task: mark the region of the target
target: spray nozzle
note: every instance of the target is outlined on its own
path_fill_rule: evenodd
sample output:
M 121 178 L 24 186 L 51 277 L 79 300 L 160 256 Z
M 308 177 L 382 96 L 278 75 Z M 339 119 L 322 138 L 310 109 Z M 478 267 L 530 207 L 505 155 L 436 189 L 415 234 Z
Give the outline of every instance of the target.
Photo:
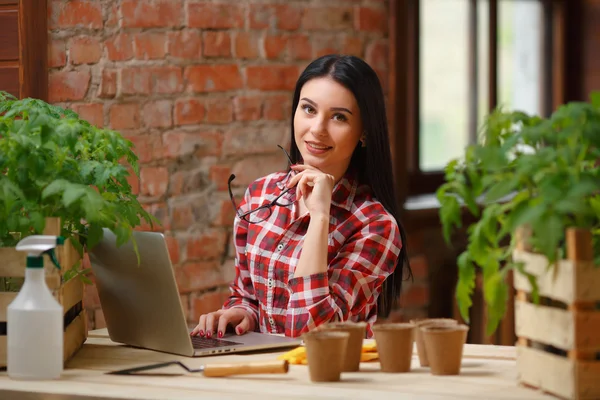
M 23 239 L 17 244 L 16 249 L 18 251 L 24 251 L 28 253 L 27 267 L 34 268 L 39 268 L 43 266 L 43 255 L 47 254 L 55 266 L 59 269 L 61 268 L 54 250 L 57 245 L 63 245 L 65 240 L 63 236 L 41 235 L 32 235 Z

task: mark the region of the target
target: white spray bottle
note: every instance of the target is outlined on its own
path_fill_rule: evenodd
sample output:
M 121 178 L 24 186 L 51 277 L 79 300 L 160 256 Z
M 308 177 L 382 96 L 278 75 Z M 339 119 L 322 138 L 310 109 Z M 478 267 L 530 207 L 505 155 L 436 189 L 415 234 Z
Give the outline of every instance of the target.
M 27 260 L 24 284 L 19 293 L 7 309 L 7 370 L 9 378 L 16 379 L 45 380 L 59 378 L 63 369 L 63 308 L 54 297 L 45 282 L 43 254 L 48 254 L 56 267 L 60 269 L 54 253 L 54 247 L 64 244 L 64 238 L 55 236 L 43 235 L 33 235 L 25 238 L 17 244 L 16 250 L 27 252 Z

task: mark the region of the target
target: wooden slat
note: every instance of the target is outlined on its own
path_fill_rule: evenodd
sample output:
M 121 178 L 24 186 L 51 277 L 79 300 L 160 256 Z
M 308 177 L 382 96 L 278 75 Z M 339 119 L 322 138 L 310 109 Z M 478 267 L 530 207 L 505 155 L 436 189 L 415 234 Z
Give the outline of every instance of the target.
M 532 304 L 525 301 L 515 300 L 516 330 L 517 336 L 548 344 L 564 350 L 570 350 L 576 348 L 575 325 L 574 316 L 570 311 L 545 306 Z M 599 340 L 592 337 L 592 341 L 597 341 Z M 589 339 L 589 331 L 587 331 Z
M 569 359 L 548 353 L 543 351 L 521 346 L 517 346 L 517 368 L 519 380 L 524 383 L 570 399 L 575 398 L 576 389 L 575 384 L 575 362 Z
M 600 268 L 596 268 L 590 263 L 585 264 L 580 262 L 575 269 L 573 262 L 569 260 L 561 260 L 554 266 L 548 270 L 548 261 L 543 255 L 515 250 L 513 253 L 513 260 L 516 261 L 524 262 L 526 271 L 538 277 L 539 295 L 544 296 L 570 304 L 577 302 L 593 302 L 600 301 Z M 531 292 L 531 287 L 526 277 L 519 273 L 515 273 L 514 278 L 514 285 L 516 289 Z
M 87 315 L 84 309 L 71 323 L 66 329 L 64 333 L 63 352 L 63 359 L 66 363 L 74 356 L 84 343 L 87 338 Z
M 0 9 L 0 25 L 1 29 L 0 38 L 0 60 L 19 60 L 19 48 L 18 25 L 18 11 L 16 7 L 13 8 L 15 9 L 5 8 Z
M 0 0 L 0 6 L 13 5 L 18 5 L 18 0 Z
M 19 14 L 20 58 L 22 67 L 20 78 L 20 97 L 30 97 L 48 101 L 48 44 L 47 1 L 31 0 L 20 0 L 19 5 Z
M 19 66 L 9 66 L 7 67 L 0 67 L 0 90 L 6 91 L 11 94 L 17 97 L 19 96 Z
M 78 276 L 66 282 L 60 289 L 60 301 L 63 307 L 65 313 L 72 307 L 83 299 L 84 285 Z
M 577 391 L 582 399 L 600 399 L 600 361 L 578 361 L 576 365 L 577 387 Z
M 18 293 L 16 292 L 0 292 L 0 321 L 5 322 L 7 319 L 7 308 L 10 303 L 14 300 Z
M 0 277 L 24 277 L 25 273 L 26 254 L 22 252 L 16 251 L 15 248 L 9 247 L 0 247 Z

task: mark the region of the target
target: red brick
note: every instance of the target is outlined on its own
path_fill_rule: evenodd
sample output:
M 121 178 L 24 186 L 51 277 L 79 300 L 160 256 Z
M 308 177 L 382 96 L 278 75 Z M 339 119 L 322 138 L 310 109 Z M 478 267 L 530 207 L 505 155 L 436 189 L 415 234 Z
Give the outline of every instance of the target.
M 287 5 L 277 5 L 275 9 L 276 15 L 276 24 L 277 28 L 281 30 L 296 31 L 300 28 L 304 8 Z
M 315 44 L 314 49 L 314 57 L 319 57 L 330 54 L 338 54 L 340 49 L 339 47 L 340 43 L 337 37 L 329 35 L 325 36 L 320 35 L 313 40 Z
M 223 148 L 224 155 L 230 155 L 241 156 L 251 154 L 277 152 L 279 151 L 276 146 L 284 140 L 284 135 L 288 136 L 284 129 L 278 129 L 274 130 L 269 128 L 252 126 L 231 126 L 225 133 Z M 279 152 L 282 157 L 284 156 Z
M 144 126 L 151 128 L 166 128 L 171 127 L 173 123 L 172 118 L 172 110 L 173 106 L 171 100 L 160 100 L 146 103 L 143 107 L 142 113 Z
M 312 47 L 309 36 L 304 34 L 295 34 L 290 36 L 290 40 L 289 49 L 292 59 L 297 60 L 312 60 Z
M 282 65 L 280 66 L 248 66 L 246 71 L 247 75 L 247 84 L 250 89 L 269 90 L 293 90 L 299 75 L 298 67 L 294 66 Z
M 215 261 L 202 261 L 200 262 L 188 262 L 186 263 L 175 271 L 180 286 L 179 287 L 182 292 L 199 291 L 213 288 L 217 286 L 222 286 L 227 284 L 222 275 L 219 263 Z
M 180 252 L 179 239 L 171 234 L 166 234 L 165 237 L 166 244 L 168 249 L 171 262 L 173 265 L 177 265 L 180 261 Z
M 187 25 L 192 28 L 226 29 L 233 28 L 244 28 L 244 6 L 237 4 L 218 4 L 210 2 L 199 2 L 188 4 L 188 18 Z
M 364 57 L 363 43 L 363 39 L 360 37 L 346 36 L 343 43 L 342 47 L 342 51 L 344 54 L 357 56 L 358 57 Z
M 169 178 L 168 170 L 164 167 L 142 167 L 140 170 L 140 179 L 141 187 L 140 194 L 146 196 L 159 197 L 165 194 L 168 186 Z
M 386 10 L 367 7 L 359 7 L 355 15 L 354 25 L 356 30 L 387 33 L 388 19 Z
M 263 118 L 267 120 L 276 120 L 274 121 L 287 120 L 291 115 L 291 100 L 290 95 L 273 95 L 275 96 L 270 96 L 264 99 Z
M 158 221 L 158 223 L 154 223 L 152 226 L 144 221 L 136 230 L 147 231 L 151 231 L 162 232 L 167 231 L 171 229 L 171 225 L 167 205 L 164 203 L 153 203 L 151 204 L 142 204 L 143 208 L 150 214 L 154 216 Z
M 99 29 L 103 27 L 102 7 L 100 3 L 96 1 L 80 0 L 66 1 L 55 1 L 49 2 L 49 8 L 48 12 L 49 18 L 49 29 L 84 28 Z
M 106 323 L 102 309 L 101 308 L 99 309 L 95 309 L 94 312 L 94 329 L 101 329 L 106 328 Z
M 353 27 L 353 12 L 351 8 L 337 7 L 314 7 L 312 8 L 306 8 L 301 20 L 302 28 L 308 30 L 322 30 L 326 31 L 343 30 L 351 30 Z
M 201 58 L 202 50 L 202 38 L 200 33 L 196 31 L 184 30 L 185 31 L 169 32 L 169 39 L 168 50 L 170 56 L 181 59 L 194 60 Z
M 118 3 L 108 4 L 108 15 L 107 19 L 105 23 L 105 27 L 115 27 L 119 26 L 120 19 L 119 18 L 119 12 L 120 4 Z
M 105 41 L 105 45 L 107 50 L 108 59 L 111 61 L 124 61 L 132 59 L 134 55 L 133 48 L 133 41 L 131 35 L 127 34 L 118 34 L 114 36 L 109 38 Z
M 160 158 L 162 155 L 162 143 L 161 136 L 152 134 L 148 135 L 130 135 L 125 137 L 135 145 L 133 151 L 139 158 L 139 163 L 147 163 Z
M 85 70 L 78 71 L 54 71 L 49 74 L 49 103 L 68 101 L 76 101 L 84 99 L 89 87 L 91 76 L 90 72 Z
M 188 238 L 186 249 L 187 251 L 187 260 L 193 260 L 212 259 L 221 256 L 225 250 L 225 244 L 226 236 L 224 231 L 216 230 Z
M 287 162 L 281 154 L 271 155 L 249 156 L 234 165 L 231 172 L 236 175 L 236 179 L 232 183 L 232 187 L 246 187 L 255 180 L 270 173 L 283 170 L 286 166 Z
M 72 39 L 69 47 L 70 59 L 72 64 L 93 64 L 98 62 L 102 55 L 102 51 L 100 43 L 97 38 L 86 36 L 80 36 Z
M 266 35 L 264 42 L 264 47 L 265 55 L 267 59 L 282 59 L 285 55 L 285 51 L 288 46 L 288 37 L 284 36 Z
M 193 98 L 191 99 L 178 99 L 175 104 L 174 116 L 175 126 L 185 125 L 198 124 L 203 122 L 205 114 L 205 108 L 203 102 Z
M 134 34 L 133 41 L 135 58 L 143 60 L 158 59 L 164 58 L 166 53 L 166 37 L 164 33 L 147 33 Z
M 223 200 L 222 200 L 219 206 L 219 211 L 216 217 L 212 222 L 214 226 L 222 226 L 231 227 L 233 223 L 235 215 L 235 210 L 233 209 L 233 205 L 230 199 L 228 198 Z M 226 187 L 226 181 L 225 184 Z
M 127 177 L 127 181 L 131 187 L 131 189 L 132 193 L 136 195 L 139 194 L 140 189 L 140 185 L 139 178 L 132 169 L 133 168 L 128 168 L 129 175 Z
M 404 285 L 402 289 L 402 293 L 400 294 L 399 305 L 403 308 L 414 307 L 418 307 L 425 306 L 429 304 L 429 287 L 424 284 L 415 284 L 409 285 Z
M 175 66 L 166 66 L 164 67 L 155 67 L 150 70 L 151 74 L 152 92 L 161 94 L 180 93 L 183 89 L 183 85 L 182 68 Z
M 221 124 L 225 124 L 229 123 L 233 121 L 233 109 L 232 102 L 230 98 L 212 98 L 207 101 L 206 107 L 207 107 L 206 119 L 208 123 Z
M 115 104 L 110 107 L 109 116 L 111 128 L 116 130 L 127 129 L 136 129 L 140 127 L 140 115 L 139 104 L 135 103 L 131 103 L 127 104 Z
M 235 120 L 244 121 L 248 121 L 259 120 L 261 117 L 263 96 L 239 96 L 234 98 L 233 104 L 234 112 L 234 116 Z
M 377 69 L 386 69 L 389 64 L 389 56 L 387 40 L 376 40 L 372 42 L 367 46 L 365 60 L 372 68 Z
M 66 48 L 64 40 L 50 40 L 48 47 L 48 67 L 51 68 L 61 67 L 66 65 Z
M 100 128 L 104 126 L 103 107 L 103 104 L 99 103 L 93 103 L 91 104 L 79 104 L 73 106 L 73 110 L 79 115 L 81 119 L 88 121 L 92 125 Z
M 202 191 L 208 187 L 209 180 L 207 171 L 205 167 L 201 167 L 191 170 L 179 170 L 172 174 L 169 187 L 169 196 L 178 196 L 182 194 L 196 193 Z
M 176 197 L 171 197 L 169 200 L 169 206 L 171 221 L 171 225 L 174 230 L 188 230 L 195 220 L 194 209 L 192 202 L 195 198 L 189 199 L 183 199 Z
M 211 181 L 216 185 L 216 190 L 221 191 L 225 191 L 229 189 L 227 183 L 228 179 L 231 174 L 231 170 L 230 166 L 224 165 L 212 165 L 209 170 L 209 174 Z
M 219 310 L 225 302 L 229 297 L 229 291 L 225 289 L 221 289 L 217 291 L 208 292 L 198 296 L 197 298 L 193 297 L 191 301 L 192 303 L 190 313 L 191 311 L 191 319 L 198 322 L 200 315 Z
M 164 146 L 163 150 L 165 158 L 177 158 L 193 154 L 209 155 L 216 156 L 220 155 L 222 146 L 223 135 L 215 132 L 186 132 L 175 131 L 171 132 L 167 132 L 163 134 L 163 140 Z
M 111 98 L 115 97 L 117 90 L 117 71 L 112 69 L 104 69 L 102 72 L 102 79 L 100 85 L 98 89 L 98 97 L 103 98 Z
M 121 93 L 126 95 L 131 94 L 150 94 L 151 90 L 151 72 L 148 68 L 123 68 L 121 71 Z
M 263 4 L 250 4 L 250 14 L 249 25 L 250 29 L 265 29 L 270 27 L 270 21 L 272 17 L 273 13 L 273 9 L 269 5 Z
M 259 35 L 254 32 L 236 32 L 234 39 L 235 57 L 243 59 L 251 59 L 258 58 L 259 54 Z
M 231 57 L 231 41 L 230 36 L 228 32 L 219 31 L 217 32 L 213 31 L 209 31 L 204 33 L 203 37 L 204 45 L 203 52 L 204 56 L 209 57 Z
M 162 27 L 176 27 L 181 26 L 184 6 L 182 0 L 122 0 L 121 11 L 123 18 L 123 27 L 143 28 Z
M 243 83 L 239 69 L 237 65 L 198 65 L 186 68 L 185 73 L 185 77 L 192 91 L 197 92 L 212 92 L 233 90 L 242 88 Z

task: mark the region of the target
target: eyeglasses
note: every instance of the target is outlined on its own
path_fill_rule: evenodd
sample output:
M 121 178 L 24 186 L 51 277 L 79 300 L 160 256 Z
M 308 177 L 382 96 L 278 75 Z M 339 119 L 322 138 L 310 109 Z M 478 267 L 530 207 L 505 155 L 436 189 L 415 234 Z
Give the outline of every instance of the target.
M 278 206 L 287 207 L 293 204 L 293 200 L 283 196 L 293 188 L 286 188 L 276 197 L 273 200 L 254 209 L 241 213 L 236 204 L 231 187 L 231 182 L 235 179 L 235 175 L 231 174 L 228 180 L 228 188 L 233 207 L 239 218 L 244 220 L 249 223 L 259 223 L 268 219 L 271 215 L 273 206 Z M 293 164 L 290 156 L 284 148 L 279 145 L 278 146 L 285 154 L 288 160 L 290 166 Z

